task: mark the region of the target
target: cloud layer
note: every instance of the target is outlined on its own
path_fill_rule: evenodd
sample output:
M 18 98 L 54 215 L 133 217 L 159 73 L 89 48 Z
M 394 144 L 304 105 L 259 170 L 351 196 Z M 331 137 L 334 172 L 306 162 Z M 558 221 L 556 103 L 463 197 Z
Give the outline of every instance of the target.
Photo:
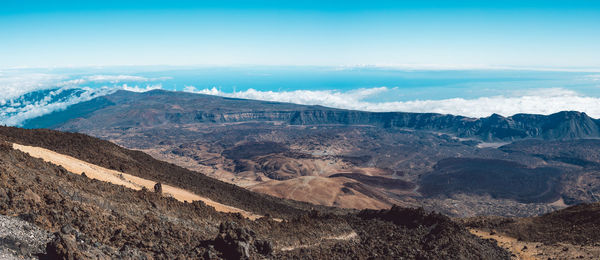
M 573 91 L 559 88 L 527 90 L 513 93 L 509 96 L 501 96 L 483 97 L 472 99 L 456 98 L 437 100 L 423 100 L 388 102 L 369 102 L 364 100 L 370 97 L 390 91 L 392 89 L 384 87 L 361 89 L 345 92 L 330 90 L 320 91 L 302 90 L 277 92 L 269 91 L 260 91 L 252 89 L 231 93 L 222 92 L 215 88 L 199 90 L 192 86 L 187 86 L 185 91 L 189 92 L 223 96 L 228 97 L 242 98 L 271 101 L 287 102 L 310 105 L 320 105 L 338 108 L 381 112 L 388 111 L 415 112 L 429 112 L 460 115 L 472 117 L 485 117 L 495 113 L 507 116 L 519 113 L 550 114 L 561 111 L 572 110 L 584 112 L 593 117 L 600 118 L 600 98 L 582 96 Z
M 47 73 L 36 73 L 16 71 L 0 71 L 0 124 L 7 125 L 21 125 L 24 121 L 56 111 L 64 110 L 71 105 L 90 100 L 96 97 L 109 94 L 119 89 L 138 92 L 142 92 L 162 88 L 160 83 L 152 84 L 152 82 L 169 78 L 150 78 L 128 75 L 98 75 L 76 76 L 59 75 Z M 145 85 L 129 85 L 121 81 L 135 84 L 140 83 Z M 85 87 L 86 84 L 94 84 L 95 87 Z
M 30 73 L 10 72 L 0 71 L 0 102 L 8 100 L 36 90 L 46 89 L 50 86 L 54 85 L 66 79 L 66 77 L 61 75 L 42 73 Z
M 0 124 L 5 125 L 17 126 L 22 124 L 26 120 L 38 117 L 56 111 L 64 110 L 71 105 L 90 100 L 96 97 L 108 94 L 115 90 L 107 88 L 94 89 L 88 88 L 66 88 L 34 91 L 20 97 L 0 102 Z
M 126 84 L 119 86 L 118 84 L 123 82 L 132 83 L 149 83 L 157 81 L 171 79 L 167 77 L 151 78 L 132 75 L 90 75 L 72 76 L 59 74 L 35 72 L 25 72 L 18 70 L 10 70 L 4 71 L 0 70 L 0 100 L 9 100 L 34 91 L 45 89 L 61 87 L 81 87 L 90 84 L 100 85 L 105 84 L 105 86 L 127 88 L 132 91 L 141 91 L 146 88 L 154 89 L 159 88 L 160 84 L 148 85 L 142 87 L 136 86 L 129 86 Z

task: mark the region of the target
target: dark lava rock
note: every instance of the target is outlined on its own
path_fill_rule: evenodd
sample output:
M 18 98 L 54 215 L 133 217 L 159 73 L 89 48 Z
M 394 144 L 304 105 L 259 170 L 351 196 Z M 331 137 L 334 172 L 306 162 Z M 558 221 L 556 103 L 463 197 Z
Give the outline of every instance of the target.
M 154 191 L 157 193 L 162 194 L 163 190 L 162 188 L 162 184 L 159 182 L 155 184 L 154 187 Z
M 495 198 L 512 199 L 524 203 L 550 203 L 560 198 L 560 179 L 562 174 L 561 170 L 555 167 L 543 167 L 531 168 L 519 163 L 504 160 L 472 158 L 448 158 L 439 161 L 434 167 L 434 171 L 426 174 L 421 178 L 419 191 L 424 195 L 429 197 L 446 196 L 453 194 L 474 194 L 483 195 L 488 194 Z
M 270 241 L 262 240 L 256 240 L 254 244 L 258 252 L 259 253 L 265 255 L 270 255 L 273 251 L 274 250 L 273 245 Z
M 83 257 L 79 251 L 74 237 L 70 235 L 65 235 L 60 233 L 56 233 L 54 240 L 47 244 L 46 251 L 45 255 L 40 256 L 40 259 L 69 259 L 67 260 L 82 259 Z
M 223 257 L 227 259 L 251 259 L 254 254 L 270 255 L 273 251 L 273 244 L 269 241 L 256 239 L 256 233 L 248 228 L 240 226 L 237 223 L 228 221 L 220 224 L 219 233 L 213 243 L 216 250 L 220 251 Z M 211 254 L 208 250 L 205 257 Z
M 449 218 L 440 214 L 433 213 L 427 214 L 423 208 L 413 209 L 400 207 L 395 205 L 389 210 L 364 210 L 359 213 L 359 217 L 366 219 L 374 219 L 376 218 L 393 222 L 394 224 L 413 228 L 419 226 L 430 226 L 441 223 L 451 223 Z

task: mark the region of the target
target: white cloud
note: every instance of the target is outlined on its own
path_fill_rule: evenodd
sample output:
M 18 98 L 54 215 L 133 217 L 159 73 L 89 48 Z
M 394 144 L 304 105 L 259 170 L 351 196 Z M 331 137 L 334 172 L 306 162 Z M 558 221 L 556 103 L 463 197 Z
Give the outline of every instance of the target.
M 123 84 L 123 85 L 119 87 L 121 89 L 134 92 L 145 92 L 158 89 L 162 89 L 162 85 L 160 84 L 150 85 L 144 86 L 146 87 L 132 86 L 128 86 L 127 84 Z
M 191 92 L 193 93 L 199 91 L 193 86 L 185 86 L 183 91 L 186 92 Z M 218 93 L 218 91 L 213 94 L 211 95 L 217 95 Z M 212 94 L 210 93 L 202 93 L 205 94 Z M 216 91 L 216 88 L 215 89 Z
M 115 84 L 123 82 L 151 82 L 170 79 L 170 77 L 161 77 L 151 78 L 129 75 L 95 75 L 72 77 L 66 75 L 62 75 L 47 73 L 27 72 L 19 70 L 11 70 L 9 71 L 0 71 L 0 104 L 10 99 L 15 98 L 27 93 L 38 90 L 60 87 L 72 87 L 81 86 L 88 83 L 106 83 Z M 132 91 L 142 89 L 136 86 Z M 155 89 L 157 85 L 149 88 Z
M 105 82 L 116 83 L 124 81 L 133 81 L 142 82 L 149 81 L 149 79 L 145 77 L 128 75 L 94 75 L 85 77 L 88 81 L 97 82 Z
M 600 75 L 589 75 L 585 76 L 585 78 L 593 81 L 600 81 Z
M 148 82 L 171 79 L 171 77 L 161 77 L 151 78 L 139 76 L 129 75 L 93 75 L 89 76 L 84 76 L 80 78 L 70 80 L 58 83 L 61 85 L 75 85 L 73 84 L 79 85 L 91 82 L 96 83 L 100 83 L 105 82 L 114 84 L 124 82 Z
M 19 125 L 28 119 L 31 119 L 37 117 L 56 111 L 64 110 L 71 105 L 90 100 L 97 97 L 109 94 L 115 91 L 115 89 L 107 88 L 92 89 L 90 88 L 82 88 L 78 91 L 68 96 L 63 97 L 53 101 L 53 97 L 59 96 L 65 91 L 72 88 L 62 88 L 51 92 L 46 96 L 39 100 L 23 100 L 20 102 L 14 102 L 11 100 L 10 106 L 5 106 L 6 103 L 0 106 L 0 124 L 5 125 Z
M 83 77 L 85 78 L 84 79 L 91 82 L 107 82 L 111 83 L 128 82 L 145 82 L 165 80 L 172 79 L 172 77 L 161 77 L 151 78 L 139 76 L 129 75 L 94 75 L 90 76 Z
M 253 89 L 249 89 L 245 91 L 230 93 L 222 92 L 216 88 L 198 90 L 192 86 L 187 86 L 184 91 L 203 94 L 216 95 L 230 97 L 249 99 L 284 102 L 295 103 L 309 105 L 325 105 L 343 108 L 350 108 L 355 106 L 357 102 L 367 97 L 390 90 L 386 87 L 370 88 L 364 88 L 346 92 L 331 90 L 314 91 L 310 90 L 282 91 L 277 92 L 273 91 L 260 91 Z
M 116 83 L 123 82 L 151 82 L 169 78 L 149 78 L 127 75 L 102 75 L 80 76 L 74 77 L 67 75 L 62 75 L 15 70 L 8 71 L 0 71 L 0 124 L 11 125 L 19 125 L 26 120 L 56 111 L 62 110 L 73 104 L 86 101 L 102 95 L 106 95 L 119 89 L 140 92 L 163 88 L 161 84 L 156 84 L 141 86 L 130 86 L 126 84 L 116 85 Z M 43 97 L 36 99 L 34 96 L 28 99 L 22 98 L 25 94 L 41 90 L 51 90 Z M 104 82 L 111 84 L 103 87 L 97 87 L 91 88 L 82 86 L 88 83 L 98 83 L 102 84 Z M 69 96 L 61 96 L 65 91 L 71 89 L 80 89 L 83 90 Z
M 30 92 L 47 88 L 57 82 L 66 78 L 65 76 L 43 73 L 10 73 L 8 74 L 4 73 L 0 73 L 0 103 L 5 102 L 9 99 L 17 97 Z
M 320 105 L 338 108 L 382 112 L 390 111 L 413 112 L 429 112 L 460 115 L 472 117 L 485 117 L 495 113 L 507 116 L 519 113 L 550 114 L 561 111 L 572 110 L 584 112 L 593 117 L 600 118 L 600 98 L 582 96 L 573 91 L 559 88 L 538 89 L 512 93 L 510 96 L 501 96 L 483 97 L 471 99 L 456 98 L 437 100 L 421 100 L 390 102 L 368 102 L 363 100 L 375 94 L 380 94 L 391 89 L 385 87 L 355 90 L 346 92 L 327 90 L 322 91 L 302 90 L 277 92 L 249 89 L 245 91 L 230 93 L 223 92 L 215 88 L 198 90 L 192 86 L 188 86 L 185 91 L 197 93 L 230 97 L 272 101 L 287 102 L 310 105 Z

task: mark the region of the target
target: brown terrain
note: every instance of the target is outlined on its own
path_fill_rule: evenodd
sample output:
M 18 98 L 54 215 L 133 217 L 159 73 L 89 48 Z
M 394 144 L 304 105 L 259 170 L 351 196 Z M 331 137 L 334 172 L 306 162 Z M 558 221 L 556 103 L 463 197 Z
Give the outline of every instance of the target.
M 140 190 L 145 189 L 150 190 L 155 189 L 156 185 L 160 185 L 162 194 L 183 202 L 187 202 L 200 201 L 220 212 L 233 213 L 238 213 L 243 216 L 254 220 L 262 216 L 233 207 L 219 203 L 207 198 L 199 196 L 189 191 L 172 186 L 160 184 L 157 182 L 102 167 L 88 163 L 84 161 L 43 148 L 13 144 L 13 149 L 19 150 L 26 153 L 35 158 L 39 158 L 51 163 L 62 167 L 74 174 L 84 175 L 89 178 L 127 187 L 131 189 Z
M 346 258 L 473 259 L 509 259 L 509 253 L 492 242 L 481 239 L 470 233 L 465 226 L 442 215 L 418 209 L 396 207 L 386 210 L 349 211 L 289 201 L 255 193 L 152 158 L 140 152 L 128 150 L 107 142 L 79 134 L 57 132 L 48 130 L 27 130 L 15 128 L 1 128 L 0 141 L 0 214 L 20 219 L 36 226 L 30 227 L 48 232 L 50 237 L 45 247 L 27 247 L 18 236 L 6 235 L 0 248 L 19 257 L 38 257 L 42 259 L 106 259 L 118 258 L 137 259 L 186 259 L 193 258 L 216 259 L 265 259 L 302 258 L 337 259 Z M 263 216 L 254 220 L 244 217 L 244 211 Z M 232 213 L 219 206 L 225 206 L 241 210 Z M 158 182 L 162 185 L 151 190 L 145 187 Z M 197 197 L 180 197 L 182 190 Z M 218 204 L 210 205 L 204 202 L 206 197 Z M 2 230 L 10 234 L 19 230 Z M 270 216 L 280 216 L 280 221 Z
M 289 259 L 380 259 L 598 259 L 600 255 L 600 207 L 598 194 L 600 185 L 600 141 L 597 121 L 577 112 L 563 112 L 548 116 L 518 115 L 506 118 L 497 115 L 479 119 L 434 114 L 374 113 L 158 91 L 135 93 L 121 91 L 31 121 L 25 126 L 54 128 L 65 131 L 0 127 L 0 221 L 11 227 L 0 238 L 0 256 L 76 259 L 98 258 L 175 259 Z M 41 238 L 29 247 L 28 234 L 22 232 L 35 232 Z
M 271 102 L 225 98 L 205 95 L 164 91 L 137 93 L 120 91 L 24 123 L 27 128 L 49 128 L 92 135 L 129 148 L 145 152 L 153 157 L 247 189 L 287 199 L 343 208 L 366 209 L 384 209 L 394 205 L 421 207 L 453 216 L 499 215 L 504 216 L 530 216 L 547 213 L 573 204 L 599 201 L 600 173 L 600 129 L 598 121 L 578 112 L 562 112 L 547 116 L 519 114 L 511 117 L 495 115 L 485 118 L 470 118 L 448 115 L 408 113 L 375 113 Z
M 600 259 L 600 202 L 592 204 L 582 204 L 540 216 L 523 218 L 479 217 L 465 219 L 461 221 L 471 228 L 471 232 L 483 238 L 496 240 L 500 246 L 510 251 L 521 259 Z

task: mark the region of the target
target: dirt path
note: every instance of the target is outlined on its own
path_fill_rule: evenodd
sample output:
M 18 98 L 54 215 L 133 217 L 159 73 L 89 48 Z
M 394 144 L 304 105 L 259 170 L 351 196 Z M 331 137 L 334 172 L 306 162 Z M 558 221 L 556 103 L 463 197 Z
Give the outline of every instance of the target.
M 301 248 L 307 248 L 317 246 L 324 242 L 329 241 L 346 241 L 350 240 L 355 239 L 359 236 L 356 232 L 353 231 L 349 233 L 336 236 L 332 236 L 322 237 L 320 242 L 316 243 L 309 244 L 305 244 L 292 246 L 288 246 L 280 248 L 281 251 L 290 251 Z
M 564 243 L 547 244 L 538 242 L 532 242 L 520 241 L 512 237 L 496 233 L 491 234 L 487 231 L 475 229 L 471 229 L 470 232 L 479 237 L 485 239 L 494 239 L 500 247 L 504 248 L 511 252 L 513 255 L 512 259 L 521 259 L 525 260 L 534 259 L 600 259 L 600 246 L 583 246 Z
M 514 238 L 497 234 L 492 234 L 486 231 L 474 229 L 471 229 L 470 232 L 475 235 L 481 238 L 486 239 L 493 239 L 497 241 L 498 246 L 506 249 L 513 254 L 513 259 L 530 260 L 541 259 L 536 257 L 540 252 L 537 252 L 535 243 L 526 242 L 520 241 Z
M 20 145 L 15 143 L 13 148 L 29 154 L 30 156 L 42 159 L 46 161 L 63 167 L 70 172 L 81 175 L 83 172 L 90 178 L 96 179 L 127 187 L 132 189 L 139 190 L 145 187 L 152 191 L 156 182 L 121 172 L 109 169 L 80 160 L 76 158 L 65 155 L 46 149 L 38 147 Z M 189 191 L 169 185 L 162 184 L 163 193 L 180 201 L 202 201 L 206 204 L 213 207 L 218 211 L 228 213 L 239 213 L 246 217 L 254 220 L 262 216 L 241 209 L 219 203 L 207 198 L 195 194 Z

